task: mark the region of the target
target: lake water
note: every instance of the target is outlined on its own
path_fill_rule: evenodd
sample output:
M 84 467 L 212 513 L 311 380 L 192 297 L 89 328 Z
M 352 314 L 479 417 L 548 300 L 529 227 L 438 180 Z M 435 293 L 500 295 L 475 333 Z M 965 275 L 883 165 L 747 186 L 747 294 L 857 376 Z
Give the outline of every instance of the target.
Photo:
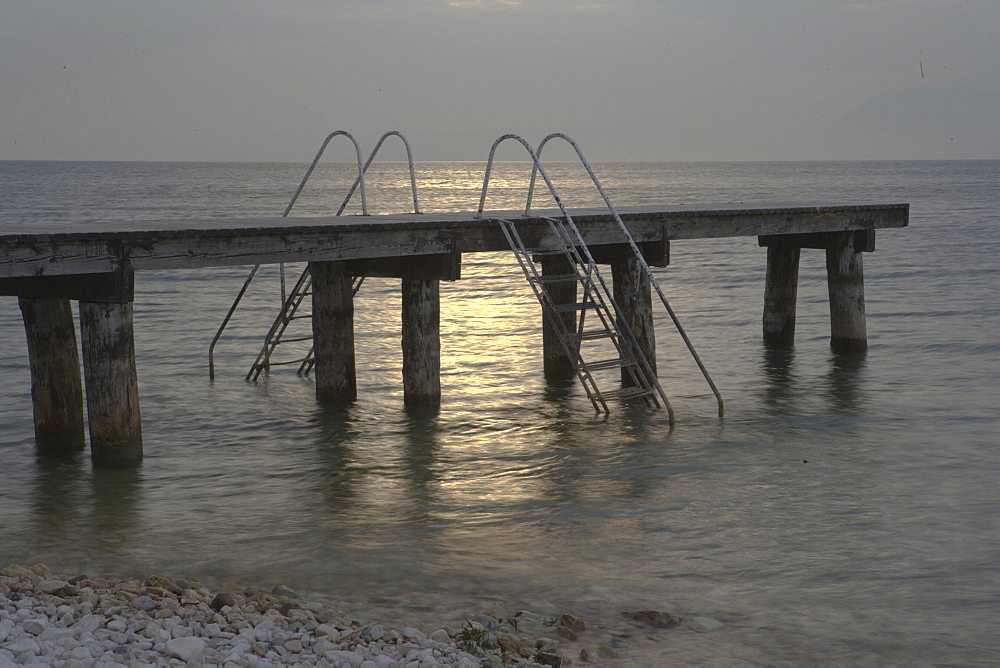
M 433 627 L 479 612 L 492 600 L 545 613 L 572 612 L 587 619 L 595 636 L 619 646 L 623 661 L 693 663 L 988 664 L 1000 660 L 1000 425 L 995 386 L 1000 376 L 1000 162 L 689 163 L 598 164 L 594 166 L 616 204 L 910 202 L 910 228 L 878 233 L 876 252 L 864 256 L 870 349 L 862 356 L 831 353 L 823 252 L 803 251 L 795 349 L 770 352 L 760 341 L 765 252 L 753 238 L 673 243 L 671 267 L 655 271 L 727 403 L 725 419 L 662 311 L 657 309 L 658 367 L 679 419 L 671 428 L 663 411 L 627 406 L 598 419 L 579 387 L 548 388 L 542 374 L 539 310 L 511 255 L 493 254 L 463 258 L 463 281 L 442 284 L 442 406 L 436 414 L 407 411 L 402 405 L 398 280 L 368 279 L 356 297 L 359 399 L 341 409 L 317 405 L 311 380 L 283 367 L 254 384 L 243 381 L 280 300 L 276 268 L 264 269 L 216 350 L 216 379 L 208 380 L 207 347 L 249 268 L 140 273 L 136 278 L 135 333 L 146 459 L 137 471 L 93 471 L 87 454 L 61 464 L 35 458 L 26 347 L 16 298 L 0 300 L 0 564 L 44 562 L 57 571 L 197 576 L 210 583 L 281 583 L 334 598 L 362 617 Z M 50 220 L 70 221 L 280 214 L 305 170 L 305 164 L 0 162 L 0 226 Z M 435 211 L 475 209 L 484 166 L 478 163 L 418 163 L 421 209 Z M 294 214 L 332 213 L 349 183 L 350 167 L 333 163 L 320 166 Z M 399 163 L 374 164 L 369 177 L 369 206 L 375 213 L 409 209 L 408 177 Z M 556 164 L 552 175 L 569 207 L 597 204 L 596 193 L 575 165 Z M 523 196 L 525 165 L 502 164 L 490 206 L 517 206 Z M 675 629 L 636 629 L 618 615 L 623 609 L 675 610 L 690 621 Z

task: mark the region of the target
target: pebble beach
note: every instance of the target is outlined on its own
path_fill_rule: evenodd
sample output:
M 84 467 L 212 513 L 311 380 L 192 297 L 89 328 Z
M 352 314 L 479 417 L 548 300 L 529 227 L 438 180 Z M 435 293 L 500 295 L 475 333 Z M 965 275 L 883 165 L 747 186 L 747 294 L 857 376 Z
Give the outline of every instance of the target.
M 79 668 L 94 666 L 184 665 L 228 667 L 297 665 L 366 668 L 453 666 L 566 666 L 574 664 L 618 664 L 618 650 L 606 644 L 580 649 L 578 641 L 586 632 L 586 621 L 568 614 L 549 617 L 525 610 L 510 611 L 496 603 L 485 613 L 473 614 L 458 627 L 446 629 L 386 628 L 376 621 L 353 619 L 349 613 L 280 585 L 267 589 L 228 587 L 223 591 L 213 591 L 197 580 L 153 575 L 142 581 L 83 575 L 65 576 L 39 564 L 29 567 L 13 565 L 0 569 L 0 668 L 25 665 L 51 665 Z M 632 613 L 638 623 L 666 626 L 679 622 L 666 612 L 642 611 Z

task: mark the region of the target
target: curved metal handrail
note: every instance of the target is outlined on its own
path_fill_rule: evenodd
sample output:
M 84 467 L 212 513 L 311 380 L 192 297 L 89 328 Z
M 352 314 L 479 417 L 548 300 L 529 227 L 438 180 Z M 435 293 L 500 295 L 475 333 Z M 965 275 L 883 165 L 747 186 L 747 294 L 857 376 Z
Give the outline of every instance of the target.
M 537 153 L 539 161 L 543 149 L 550 139 L 561 138 L 572 146 L 599 192 L 609 210 L 613 216 L 651 284 L 655 289 L 661 301 L 716 398 L 718 405 L 718 414 L 721 418 L 724 413 L 724 403 L 721 395 L 662 290 L 652 271 L 611 201 L 588 161 L 575 141 L 563 133 L 551 133 L 544 138 L 538 146 Z M 524 216 L 529 215 L 534 186 L 536 181 L 536 170 L 541 169 L 540 162 L 536 162 L 536 167 L 533 168 Z M 547 183 L 549 179 L 542 173 Z
M 521 143 L 528 152 L 533 162 L 533 177 L 536 170 L 543 178 L 553 198 L 556 202 L 564 218 L 576 236 L 577 244 L 593 273 L 600 283 L 605 293 L 610 294 L 610 290 L 581 234 L 546 171 L 539 161 L 538 155 L 525 139 L 516 134 L 508 133 L 495 140 L 491 148 L 485 171 L 484 183 L 476 218 L 482 218 L 495 152 L 500 143 L 508 139 L 513 139 Z M 674 415 L 672 407 L 651 366 L 643 353 L 635 336 L 617 304 L 614 305 L 619 324 L 636 352 L 636 356 L 668 411 L 669 419 L 673 423 Z
M 420 214 L 418 203 L 415 176 L 414 164 L 411 147 L 405 136 L 397 130 L 391 130 L 383 134 L 379 139 L 364 165 L 362 169 L 362 174 L 366 173 L 368 169 L 385 140 L 390 136 L 398 136 L 404 144 L 407 156 L 411 185 L 412 196 L 414 207 L 413 214 Z M 341 215 L 362 179 L 360 175 L 351 187 L 336 215 Z
M 358 174 L 357 181 L 360 182 L 362 201 L 362 215 L 368 215 L 366 193 L 364 178 L 364 169 L 362 166 L 362 159 L 360 147 L 353 135 L 346 131 L 342 130 L 338 130 L 331 133 L 326 137 L 288 205 L 281 217 L 286 217 L 293 207 L 330 141 L 335 137 L 340 135 L 345 136 L 352 142 L 355 148 L 358 170 Z M 336 213 L 339 215 L 340 211 Z

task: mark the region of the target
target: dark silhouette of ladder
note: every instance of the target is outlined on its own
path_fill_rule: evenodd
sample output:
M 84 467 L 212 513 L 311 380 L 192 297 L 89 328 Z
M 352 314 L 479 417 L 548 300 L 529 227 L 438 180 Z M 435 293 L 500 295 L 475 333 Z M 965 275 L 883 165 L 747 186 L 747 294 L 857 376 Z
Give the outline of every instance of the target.
M 596 264 L 578 235 L 571 219 L 545 218 L 558 243 L 557 247 L 527 248 L 514 220 L 498 219 L 508 242 L 539 302 L 555 326 L 555 333 L 568 358 L 573 359 L 575 371 L 596 411 L 610 413 L 607 402 L 614 399 L 627 400 L 643 399 L 648 405 L 660 406 L 660 397 L 669 409 L 669 404 L 635 338 L 618 311 L 618 307 L 603 281 Z M 548 284 L 573 280 L 580 286 L 580 300 L 568 304 L 555 302 L 547 289 Z M 542 276 L 533 260 L 542 256 L 562 256 L 573 272 L 568 274 Z M 605 372 L 619 388 L 611 390 L 602 390 L 598 382 L 598 372 Z M 575 327 L 571 330 L 563 319 L 564 313 L 574 313 Z M 621 378 L 627 378 L 632 382 L 621 386 Z M 588 350 L 595 343 L 596 351 Z

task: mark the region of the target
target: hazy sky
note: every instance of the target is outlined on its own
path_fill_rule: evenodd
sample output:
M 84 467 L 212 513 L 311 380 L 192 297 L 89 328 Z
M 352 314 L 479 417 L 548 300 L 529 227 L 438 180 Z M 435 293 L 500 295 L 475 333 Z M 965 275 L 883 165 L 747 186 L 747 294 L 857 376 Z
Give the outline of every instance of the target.
M 873 156 L 837 154 L 836 140 L 822 134 L 842 117 L 879 94 L 918 88 L 941 90 L 971 74 L 1000 66 L 1000 0 L 0 0 L 0 159 L 161 160 L 309 160 L 326 133 L 341 128 L 357 134 L 366 153 L 381 132 L 395 128 L 409 136 L 417 159 L 484 159 L 493 138 L 516 131 L 535 143 L 547 131 L 567 131 L 593 160 L 816 159 Z M 883 157 L 981 157 L 975 136 L 959 146 L 952 135 L 951 155 L 910 155 L 920 143 Z M 351 159 L 346 143 L 334 149 L 331 159 Z M 402 148 L 386 146 L 387 159 L 402 158 Z

